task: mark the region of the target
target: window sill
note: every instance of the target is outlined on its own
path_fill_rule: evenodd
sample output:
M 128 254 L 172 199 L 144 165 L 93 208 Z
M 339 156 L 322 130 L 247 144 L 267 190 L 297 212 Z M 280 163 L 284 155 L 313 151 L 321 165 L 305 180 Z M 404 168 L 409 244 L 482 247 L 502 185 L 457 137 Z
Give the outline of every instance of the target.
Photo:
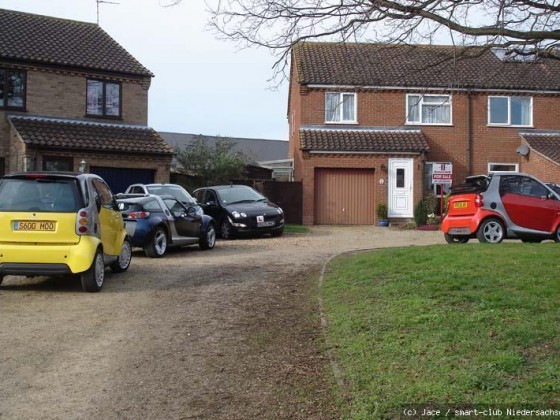
M 499 124 L 487 124 L 487 127 L 492 128 L 518 128 L 531 129 L 536 128 L 532 125 L 517 125 Z
M 331 125 L 357 125 L 360 124 L 356 121 L 325 121 L 324 124 Z
M 89 115 L 87 113 L 84 117 L 84 118 L 97 119 L 110 120 L 114 120 L 123 121 L 122 116 L 112 116 L 94 115 Z
M 428 123 L 410 122 L 406 122 L 405 125 L 410 126 L 431 126 L 448 127 L 452 127 L 455 125 L 452 123 Z

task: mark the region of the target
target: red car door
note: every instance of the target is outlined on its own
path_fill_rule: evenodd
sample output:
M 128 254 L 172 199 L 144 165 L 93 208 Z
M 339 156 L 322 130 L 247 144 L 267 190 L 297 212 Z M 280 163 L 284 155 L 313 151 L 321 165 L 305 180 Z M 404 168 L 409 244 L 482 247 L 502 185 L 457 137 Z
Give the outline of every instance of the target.
M 560 214 L 560 201 L 554 198 L 549 198 L 548 191 L 544 186 L 537 181 L 529 177 L 521 176 L 508 176 L 508 188 L 500 188 L 503 193 L 502 198 L 502 202 L 507 213 L 511 220 L 517 225 L 524 228 L 546 232 L 553 232 Z

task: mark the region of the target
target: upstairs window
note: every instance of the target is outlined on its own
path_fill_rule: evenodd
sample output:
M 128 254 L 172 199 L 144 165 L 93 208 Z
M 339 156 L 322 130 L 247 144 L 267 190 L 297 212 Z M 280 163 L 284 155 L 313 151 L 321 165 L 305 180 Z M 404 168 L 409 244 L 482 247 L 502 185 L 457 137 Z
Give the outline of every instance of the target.
M 406 123 L 411 124 L 442 125 L 451 125 L 451 95 L 430 95 L 408 94 L 406 98 L 407 106 L 407 114 Z
M 328 123 L 357 123 L 356 112 L 356 93 L 349 93 L 327 92 L 325 98 L 325 121 Z
M 489 96 L 488 101 L 488 125 L 511 126 L 532 126 L 532 97 Z
M 6 69 L 0 69 L 0 108 L 15 109 L 25 109 L 26 78 L 25 72 L 8 70 Z
M 117 118 L 121 116 L 121 84 L 117 82 L 112 82 L 87 79 L 87 108 L 86 112 L 88 116 L 105 117 L 110 117 Z

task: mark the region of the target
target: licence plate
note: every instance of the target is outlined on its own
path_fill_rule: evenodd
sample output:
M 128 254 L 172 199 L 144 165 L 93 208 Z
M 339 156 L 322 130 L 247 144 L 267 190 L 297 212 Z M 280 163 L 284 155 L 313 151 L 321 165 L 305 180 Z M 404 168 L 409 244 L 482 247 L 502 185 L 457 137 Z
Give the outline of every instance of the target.
M 36 232 L 45 231 L 50 232 L 55 231 L 56 227 L 56 222 L 52 221 L 13 221 L 13 231 L 32 231 Z
M 260 227 L 268 227 L 275 226 L 275 222 L 273 221 L 267 221 L 265 222 L 261 222 L 257 223 L 257 226 Z
M 453 208 L 467 208 L 468 204 L 467 202 L 456 202 L 453 204 Z

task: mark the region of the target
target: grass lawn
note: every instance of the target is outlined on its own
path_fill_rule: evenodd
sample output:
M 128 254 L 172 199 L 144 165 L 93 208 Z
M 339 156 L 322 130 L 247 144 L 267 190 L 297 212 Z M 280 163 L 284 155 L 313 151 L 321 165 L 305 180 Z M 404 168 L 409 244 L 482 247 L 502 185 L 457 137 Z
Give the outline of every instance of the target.
M 465 245 L 445 245 L 382 250 L 337 258 L 330 263 L 325 275 L 322 292 L 328 323 L 327 344 L 333 348 L 335 357 L 342 369 L 351 399 L 339 398 L 343 411 L 350 418 L 390 418 L 401 415 L 403 407 L 422 405 L 450 407 L 523 408 L 560 408 L 560 245 L 552 243 L 535 244 L 509 243 L 486 245 L 474 243 Z
M 307 233 L 311 230 L 307 227 L 302 225 L 286 224 L 284 228 L 284 232 L 289 233 Z

